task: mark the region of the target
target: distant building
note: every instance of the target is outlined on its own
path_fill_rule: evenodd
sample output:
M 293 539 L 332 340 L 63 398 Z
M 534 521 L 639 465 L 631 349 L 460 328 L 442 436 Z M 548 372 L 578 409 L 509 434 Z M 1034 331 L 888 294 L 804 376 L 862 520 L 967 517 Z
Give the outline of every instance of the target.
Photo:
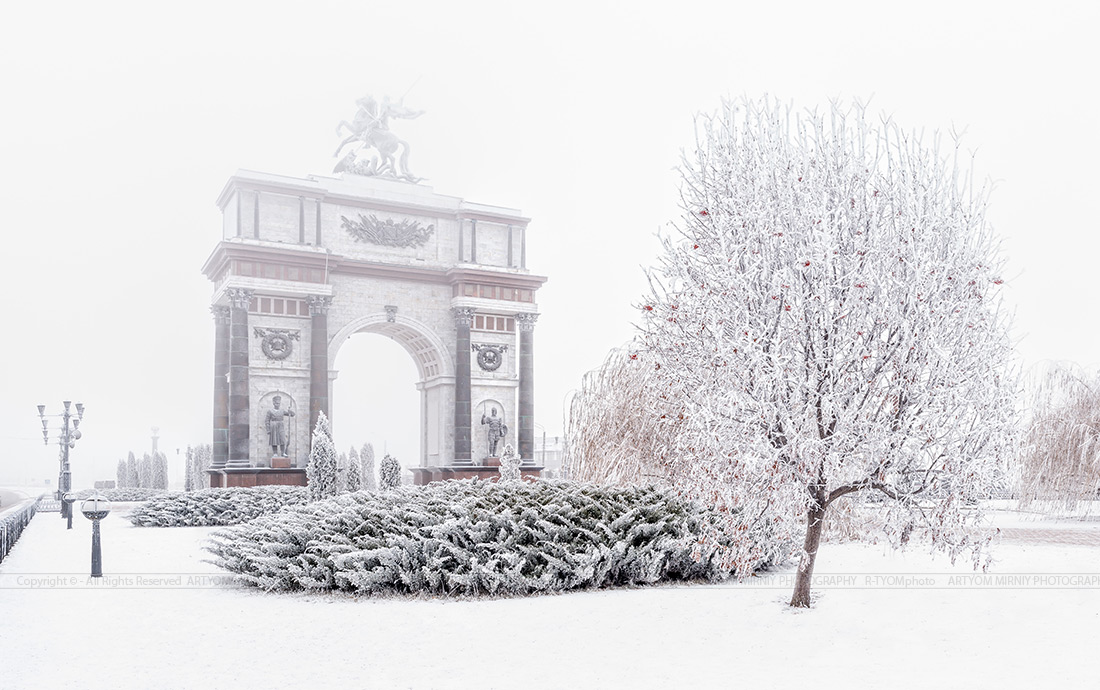
M 565 440 L 563 436 L 548 436 L 544 435 L 535 435 L 534 444 L 534 460 L 536 465 L 544 466 L 542 477 L 559 477 L 563 461 Z

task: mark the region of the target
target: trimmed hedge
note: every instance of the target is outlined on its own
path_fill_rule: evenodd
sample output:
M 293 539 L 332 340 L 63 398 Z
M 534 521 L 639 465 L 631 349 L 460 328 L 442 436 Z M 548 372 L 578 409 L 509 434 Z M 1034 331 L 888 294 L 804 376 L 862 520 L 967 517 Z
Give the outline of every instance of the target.
M 170 495 L 175 495 L 181 492 L 162 489 L 127 487 L 125 488 L 103 489 L 102 490 L 84 489 L 74 493 L 76 500 L 85 500 L 97 492 L 111 502 L 136 502 L 147 501 L 155 496 Z
M 283 486 L 265 486 L 244 488 L 216 488 L 187 492 L 164 494 L 153 498 L 133 510 L 129 516 L 131 522 L 136 526 L 161 527 L 194 526 L 223 526 L 234 525 L 251 520 L 259 516 L 277 512 L 286 506 L 304 504 L 308 499 L 305 487 Z
M 520 595 L 585 588 L 647 584 L 671 580 L 721 580 L 729 576 L 712 550 L 699 553 L 701 529 L 714 517 L 706 510 L 653 487 L 606 487 L 557 481 L 491 483 L 477 479 L 401 487 L 384 493 L 361 491 L 293 508 L 215 533 L 206 547 L 216 558 L 211 562 L 239 576 L 242 581 L 267 590 L 339 590 L 363 594 L 403 593 Z

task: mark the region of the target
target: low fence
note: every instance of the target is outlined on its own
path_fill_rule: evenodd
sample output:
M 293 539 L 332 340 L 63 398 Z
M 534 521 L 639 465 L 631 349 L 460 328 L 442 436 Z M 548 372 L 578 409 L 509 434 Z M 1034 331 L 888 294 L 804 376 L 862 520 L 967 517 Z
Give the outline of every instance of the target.
M 16 507 L 4 512 L 0 517 L 0 563 L 5 558 L 22 533 L 23 529 L 27 526 L 36 513 L 37 509 L 37 500 L 29 499 Z

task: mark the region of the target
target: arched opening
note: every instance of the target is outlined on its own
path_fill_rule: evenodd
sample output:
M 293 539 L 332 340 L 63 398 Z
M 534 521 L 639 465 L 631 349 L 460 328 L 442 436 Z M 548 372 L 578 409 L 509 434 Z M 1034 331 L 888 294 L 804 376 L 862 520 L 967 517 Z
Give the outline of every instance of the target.
M 387 451 L 396 458 L 404 469 L 448 464 L 453 452 L 449 421 L 453 415 L 454 397 L 454 372 L 453 359 L 436 333 L 418 320 L 392 313 L 370 314 L 349 322 L 330 339 L 329 355 L 331 416 L 334 439 L 338 452 L 347 453 L 353 445 L 359 450 L 367 441 L 375 447 L 376 469 Z
M 359 452 L 367 441 L 375 447 L 375 470 L 387 452 L 399 460 L 403 468 L 419 466 L 422 458 L 421 395 L 416 385 L 420 378 L 416 366 L 403 346 L 390 338 L 376 333 L 360 332 L 347 339 L 338 352 L 334 368 L 338 373 L 333 383 L 332 415 L 334 443 L 338 453 L 347 453 L 353 445 Z

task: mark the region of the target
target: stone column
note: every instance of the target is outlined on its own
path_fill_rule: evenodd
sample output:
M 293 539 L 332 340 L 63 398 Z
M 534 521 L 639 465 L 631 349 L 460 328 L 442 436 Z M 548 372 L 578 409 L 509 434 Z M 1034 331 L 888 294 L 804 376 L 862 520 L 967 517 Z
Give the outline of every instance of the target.
M 229 288 L 227 292 L 230 303 L 229 347 L 228 422 L 228 454 L 226 468 L 246 468 L 250 466 L 250 411 L 248 310 L 254 291 L 238 288 Z
M 215 321 L 214 388 L 213 423 L 212 469 L 224 468 L 228 459 L 229 437 L 229 398 L 230 394 L 229 379 L 230 339 L 230 307 L 211 306 Z
M 518 444 L 518 452 L 523 464 L 534 464 L 534 430 L 533 329 L 539 315 L 534 313 L 520 313 L 515 315 L 515 321 L 519 330 L 518 366 L 519 372 L 519 398 L 518 402 L 519 428 L 517 436 Z
M 312 433 L 316 426 L 319 415 L 322 410 L 327 418 L 330 414 L 328 368 L 328 334 L 327 315 L 332 298 L 328 296 L 310 295 L 307 299 L 311 318 L 310 359 L 310 419 L 307 438 L 312 442 Z
M 471 464 L 472 420 L 471 379 L 471 347 L 470 332 L 474 309 L 464 307 L 452 308 L 456 326 L 455 404 L 454 411 L 454 464 Z

